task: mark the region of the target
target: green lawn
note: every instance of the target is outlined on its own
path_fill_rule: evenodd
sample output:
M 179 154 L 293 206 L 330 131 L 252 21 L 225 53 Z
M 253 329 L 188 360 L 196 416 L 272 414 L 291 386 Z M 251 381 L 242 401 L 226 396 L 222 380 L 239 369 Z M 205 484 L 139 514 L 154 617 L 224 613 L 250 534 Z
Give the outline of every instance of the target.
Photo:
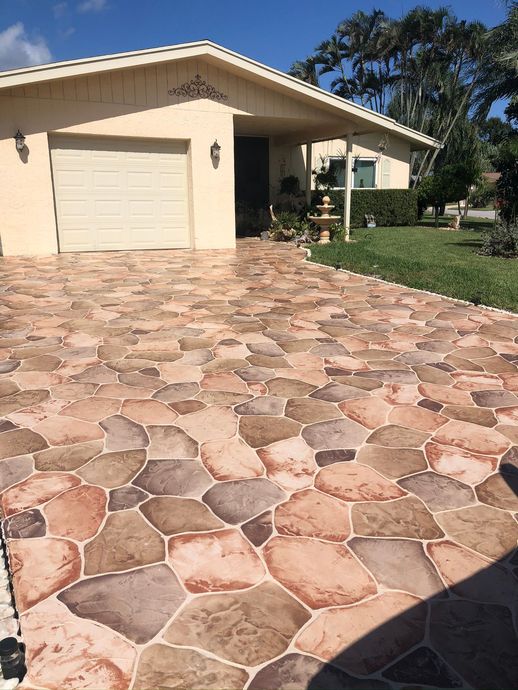
M 485 219 L 469 219 L 469 225 L 476 230 L 451 231 L 433 228 L 433 219 L 425 218 L 421 227 L 408 227 L 361 229 L 353 230 L 351 236 L 356 242 L 349 244 L 341 242 L 311 246 L 312 261 L 346 269 L 366 275 L 372 275 L 408 286 L 426 290 L 465 300 L 518 312 L 518 259 L 503 259 L 481 256 L 476 253 L 482 242 L 482 230 L 492 224 Z M 449 221 L 440 220 L 444 226 Z

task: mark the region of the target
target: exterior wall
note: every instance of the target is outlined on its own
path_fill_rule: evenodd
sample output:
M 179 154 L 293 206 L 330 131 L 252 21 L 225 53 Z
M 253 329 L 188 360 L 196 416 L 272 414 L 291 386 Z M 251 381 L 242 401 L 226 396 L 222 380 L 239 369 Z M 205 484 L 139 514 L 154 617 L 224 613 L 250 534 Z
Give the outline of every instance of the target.
M 376 167 L 376 174 L 377 188 L 386 188 L 403 189 L 409 187 L 410 158 L 410 143 L 391 134 L 388 140 L 388 146 Z M 353 156 L 372 158 L 379 156 L 378 144 L 383 133 L 373 133 L 353 137 Z M 335 139 L 322 142 L 315 142 L 312 147 L 312 170 L 320 164 L 320 156 L 335 156 L 346 152 L 346 139 Z M 299 146 L 291 155 L 290 160 L 292 161 L 290 169 L 286 174 L 293 174 L 298 176 L 301 182 L 301 188 L 305 188 L 305 165 L 306 153 L 305 146 Z M 383 162 L 389 160 L 389 173 L 387 176 L 387 164 Z
M 321 118 L 322 114 L 315 108 L 196 60 L 192 60 L 71 79 L 6 90 L 0 93 L 0 176 L 3 183 L 0 188 L 0 233 L 4 255 L 56 253 L 57 249 L 57 233 L 54 206 L 48 136 L 54 133 L 184 140 L 188 141 L 190 222 L 194 249 L 235 247 L 234 172 L 233 150 L 234 114 L 290 118 L 295 121 Z M 167 92 L 198 75 L 227 96 L 228 100 L 215 101 L 204 98 L 170 96 Z M 13 137 L 19 127 L 26 136 L 27 150 L 20 155 L 15 148 Z M 219 165 L 215 168 L 209 155 L 210 147 L 216 137 L 222 148 Z

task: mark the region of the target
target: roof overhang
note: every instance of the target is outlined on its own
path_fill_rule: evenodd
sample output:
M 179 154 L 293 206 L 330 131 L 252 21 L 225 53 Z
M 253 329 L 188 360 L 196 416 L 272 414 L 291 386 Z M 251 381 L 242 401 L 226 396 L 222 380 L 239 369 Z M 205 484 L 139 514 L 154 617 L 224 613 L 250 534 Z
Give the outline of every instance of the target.
M 0 72 L 0 90 L 55 80 L 85 76 L 93 74 L 179 60 L 198 58 L 219 66 L 223 65 L 227 70 L 263 83 L 271 88 L 288 93 L 293 97 L 311 104 L 328 112 L 331 116 L 343 118 L 349 123 L 344 128 L 344 133 L 351 131 L 360 134 L 372 132 L 387 132 L 408 141 L 413 150 L 439 148 L 442 144 L 435 139 L 398 123 L 394 120 L 312 85 L 218 45 L 208 40 L 182 44 L 53 63 L 8 71 Z

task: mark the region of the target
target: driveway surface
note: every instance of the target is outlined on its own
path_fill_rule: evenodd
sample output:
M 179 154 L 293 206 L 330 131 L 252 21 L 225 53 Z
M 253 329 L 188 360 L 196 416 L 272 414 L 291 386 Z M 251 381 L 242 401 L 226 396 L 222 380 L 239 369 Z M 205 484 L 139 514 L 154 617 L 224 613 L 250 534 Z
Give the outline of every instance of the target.
M 111 690 L 172 688 L 194 690 L 328 690 L 415 687 L 518 688 L 516 556 L 518 447 L 518 318 L 302 262 L 303 252 L 288 246 L 247 240 L 237 250 L 134 252 L 1 259 L 0 311 L 3 334 L 0 368 L 0 489 L 18 610 L 28 658 L 27 688 Z

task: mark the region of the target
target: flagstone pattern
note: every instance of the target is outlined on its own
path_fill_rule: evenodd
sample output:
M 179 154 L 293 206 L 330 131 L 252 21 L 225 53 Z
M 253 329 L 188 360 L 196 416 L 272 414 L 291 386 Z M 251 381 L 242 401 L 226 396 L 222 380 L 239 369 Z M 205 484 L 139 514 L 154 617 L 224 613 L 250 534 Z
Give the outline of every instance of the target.
M 290 246 L 246 240 L 236 250 L 89 253 L 36 258 L 4 257 L 0 266 L 0 479 L 1 503 L 22 633 L 27 646 L 27 688 L 133 690 L 156 688 L 302 690 L 317 673 L 325 688 L 511 687 L 517 676 L 516 633 L 510 608 L 518 589 L 508 557 L 518 538 L 516 474 L 518 463 L 518 318 L 303 262 L 303 252 Z M 492 566 L 500 584 L 483 599 L 466 578 Z M 464 635 L 464 626 L 482 618 L 496 633 Z M 487 678 L 473 678 L 473 651 L 486 656 Z

